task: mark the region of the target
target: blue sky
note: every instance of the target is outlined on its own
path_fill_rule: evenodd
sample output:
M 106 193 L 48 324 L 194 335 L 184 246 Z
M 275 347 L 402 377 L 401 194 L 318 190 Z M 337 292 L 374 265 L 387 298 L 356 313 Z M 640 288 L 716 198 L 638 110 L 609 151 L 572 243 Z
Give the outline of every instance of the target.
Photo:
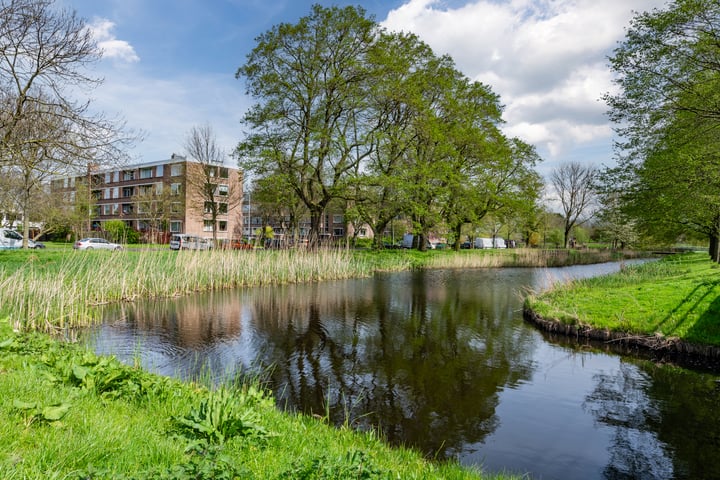
M 580 161 L 600 165 L 612 163 L 612 133 L 601 96 L 613 88 L 606 58 L 623 37 L 633 12 L 663 7 L 663 0 L 405 0 L 323 1 L 281 0 L 57 0 L 89 21 L 105 54 L 95 68 L 106 82 L 90 93 L 94 107 L 112 115 L 121 115 L 130 127 L 145 132 L 145 139 L 129 152 L 136 161 L 166 160 L 172 153 L 182 153 L 186 136 L 193 126 L 211 124 L 223 149 L 230 152 L 243 136 L 240 119 L 251 103 L 241 80 L 235 79 L 235 73 L 255 44 L 254 38 L 281 22 L 294 23 L 309 12 L 313 3 L 325 5 L 361 5 L 389 30 L 414 32 L 439 54 L 450 54 L 464 75 L 489 85 L 505 105 L 505 133 L 535 145 L 544 160 L 538 170 L 544 175 L 563 162 Z

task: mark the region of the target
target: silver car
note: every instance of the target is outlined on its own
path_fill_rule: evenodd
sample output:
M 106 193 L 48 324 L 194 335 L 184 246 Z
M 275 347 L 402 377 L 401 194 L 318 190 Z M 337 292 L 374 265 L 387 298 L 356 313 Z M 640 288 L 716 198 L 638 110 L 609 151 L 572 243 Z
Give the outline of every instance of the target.
M 103 249 L 110 250 L 122 250 L 123 246 L 118 244 L 109 242 L 102 238 L 84 238 L 77 241 L 73 246 L 74 249 L 81 250 Z

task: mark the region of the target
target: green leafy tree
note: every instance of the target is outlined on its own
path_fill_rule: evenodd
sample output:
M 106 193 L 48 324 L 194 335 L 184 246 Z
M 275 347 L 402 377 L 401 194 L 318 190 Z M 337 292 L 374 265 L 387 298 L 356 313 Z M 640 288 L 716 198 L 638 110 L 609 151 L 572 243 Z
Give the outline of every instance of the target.
M 689 230 L 702 233 L 709 238 L 711 255 L 716 260 L 720 260 L 720 183 L 718 176 L 720 157 L 716 132 L 720 122 L 720 4 L 703 0 L 677 0 L 669 3 L 665 9 L 636 14 L 624 40 L 611 57 L 611 65 L 618 77 L 619 94 L 605 96 L 621 138 L 619 167 L 609 171 L 604 187 L 619 196 L 624 213 L 637 220 L 638 227 L 643 233 L 670 240 Z
M 322 216 L 328 204 L 334 199 L 346 195 L 348 182 L 370 150 L 367 96 L 370 84 L 378 80 L 368 63 L 368 56 L 377 38 L 378 26 L 373 20 L 366 18 L 363 8 L 330 8 L 314 5 L 309 15 L 300 19 L 297 24 L 280 24 L 258 37 L 258 42 L 236 74 L 245 80 L 249 94 L 258 101 L 246 114 L 243 121 L 251 130 L 237 150 L 241 167 L 260 176 L 284 174 L 287 184 L 309 210 L 311 224 L 309 245 L 315 248 L 318 244 Z

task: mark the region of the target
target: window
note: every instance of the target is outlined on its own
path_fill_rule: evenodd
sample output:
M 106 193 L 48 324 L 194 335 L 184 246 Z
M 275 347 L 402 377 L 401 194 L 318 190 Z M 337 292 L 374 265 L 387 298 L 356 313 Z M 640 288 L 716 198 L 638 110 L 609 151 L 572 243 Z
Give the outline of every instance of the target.
M 132 197 L 134 192 L 134 188 L 132 187 L 124 187 L 122 191 L 122 195 L 124 199 L 125 198 Z
M 218 206 L 218 213 L 221 214 L 227 214 L 228 212 L 228 204 L 226 203 L 219 203 Z
M 219 221 L 218 228 L 220 232 L 226 232 L 227 230 L 227 221 Z
M 133 212 L 133 208 L 132 204 L 122 204 L 122 213 L 126 215 L 134 213 Z
M 182 231 L 181 229 L 182 227 L 182 222 L 178 221 L 171 221 L 170 224 L 170 232 L 174 233 L 178 233 Z
M 105 183 L 111 183 L 111 174 L 112 173 L 109 172 L 105 173 Z
M 218 194 L 222 196 L 227 196 L 229 191 L 229 189 L 228 185 L 219 185 L 218 188 Z
M 113 204 L 112 209 L 112 213 L 113 215 L 117 215 L 119 212 L 119 204 L 115 203 L 117 204 Z
M 148 167 L 144 168 L 140 168 L 140 178 L 143 179 L 152 178 L 152 168 Z
M 171 176 L 179 176 L 183 174 L 183 165 L 181 164 L 174 164 L 172 165 L 171 166 Z
M 120 191 L 119 187 L 114 187 L 113 192 L 113 194 L 112 198 L 120 198 Z
M 139 194 L 142 195 L 146 196 L 154 194 L 153 193 L 153 185 L 143 185 L 138 187 L 139 189 Z
M 156 183 L 155 186 L 155 190 L 157 195 L 161 195 L 163 191 L 163 184 L 161 183 Z
M 111 199 L 112 197 L 112 189 L 108 188 L 107 187 L 104 191 L 103 198 L 106 199 Z
M 337 223 L 343 223 L 343 215 L 333 215 L 333 223 L 339 224 Z
M 208 201 L 204 202 L 204 212 L 205 214 L 209 214 L 212 213 L 213 207 L 213 202 L 206 202 Z
M 221 167 L 220 170 L 220 178 L 224 178 L 225 179 L 229 178 L 229 169 L 225 167 Z
M 203 231 L 208 232 L 212 232 L 213 230 L 213 224 L 212 220 L 205 220 L 204 223 L 203 227 Z
M 156 168 L 156 177 L 163 177 L 164 173 L 164 166 L 162 165 L 158 165 Z
M 344 235 L 344 229 L 342 228 L 334 228 L 333 231 L 333 236 L 338 237 L 340 237 Z
M 123 171 L 123 181 L 135 180 L 135 171 L 133 170 L 125 170 L 127 171 Z
M 180 213 L 181 211 L 181 203 L 175 202 L 174 201 L 171 205 L 171 213 Z
M 114 182 L 118 182 L 119 180 L 119 171 L 115 171 L 113 174 L 114 179 L 113 180 Z
M 179 183 L 175 183 L 171 184 L 171 195 L 176 196 L 180 194 L 181 186 L 181 184 Z
M 112 213 L 112 207 L 114 207 L 110 204 L 107 204 L 103 205 L 103 215 L 111 215 Z

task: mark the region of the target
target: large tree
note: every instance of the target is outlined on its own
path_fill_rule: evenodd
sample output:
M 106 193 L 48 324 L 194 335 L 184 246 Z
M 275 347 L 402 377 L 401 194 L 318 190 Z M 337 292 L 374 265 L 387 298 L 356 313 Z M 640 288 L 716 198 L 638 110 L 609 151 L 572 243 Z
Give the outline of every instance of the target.
M 622 200 L 624 211 L 636 218 L 644 232 L 670 238 L 690 229 L 709 236 L 713 259 L 720 260 L 720 168 L 720 144 L 717 139 L 720 122 L 720 4 L 703 0 L 675 0 L 662 9 L 636 15 L 624 41 L 611 56 L 611 66 L 617 74 L 618 93 L 606 96 L 621 139 L 619 167 L 609 172 L 614 174 L 604 185 Z
M 312 248 L 318 245 L 322 214 L 332 200 L 346 195 L 348 178 L 356 172 L 359 164 L 370 152 L 367 96 L 370 84 L 378 80 L 369 66 L 368 56 L 379 34 L 377 24 L 366 16 L 361 7 L 325 7 L 314 5 L 309 15 L 300 19 L 297 24 L 281 24 L 259 36 L 257 44 L 235 76 L 245 79 L 248 93 L 258 101 L 244 117 L 244 124 L 250 128 L 249 136 L 237 147 L 241 167 L 259 176 L 282 174 L 288 181 L 288 185 L 302 201 L 310 212 L 311 228 L 308 242 Z
M 550 181 L 561 206 L 563 219 L 563 248 L 567 248 L 570 232 L 574 226 L 579 225 L 589 220 L 594 212 L 593 208 L 596 203 L 596 194 L 595 181 L 598 169 L 591 165 L 584 165 L 578 162 L 571 162 L 560 165 L 550 173 Z
M 92 88 L 100 83 L 100 79 L 90 76 L 87 68 L 101 57 L 101 52 L 87 24 L 72 11 L 55 8 L 55 0 L 0 0 L 0 165 L 16 168 L 19 176 L 25 178 L 25 189 L 33 188 L 39 176 L 51 174 L 66 174 L 70 166 L 81 172 L 89 165 L 118 160 L 124 156 L 122 148 L 133 138 L 123 135 L 124 124 L 91 111 L 89 101 L 79 102 L 72 97 L 74 93 Z M 23 215 L 27 217 L 28 202 L 24 202 Z

